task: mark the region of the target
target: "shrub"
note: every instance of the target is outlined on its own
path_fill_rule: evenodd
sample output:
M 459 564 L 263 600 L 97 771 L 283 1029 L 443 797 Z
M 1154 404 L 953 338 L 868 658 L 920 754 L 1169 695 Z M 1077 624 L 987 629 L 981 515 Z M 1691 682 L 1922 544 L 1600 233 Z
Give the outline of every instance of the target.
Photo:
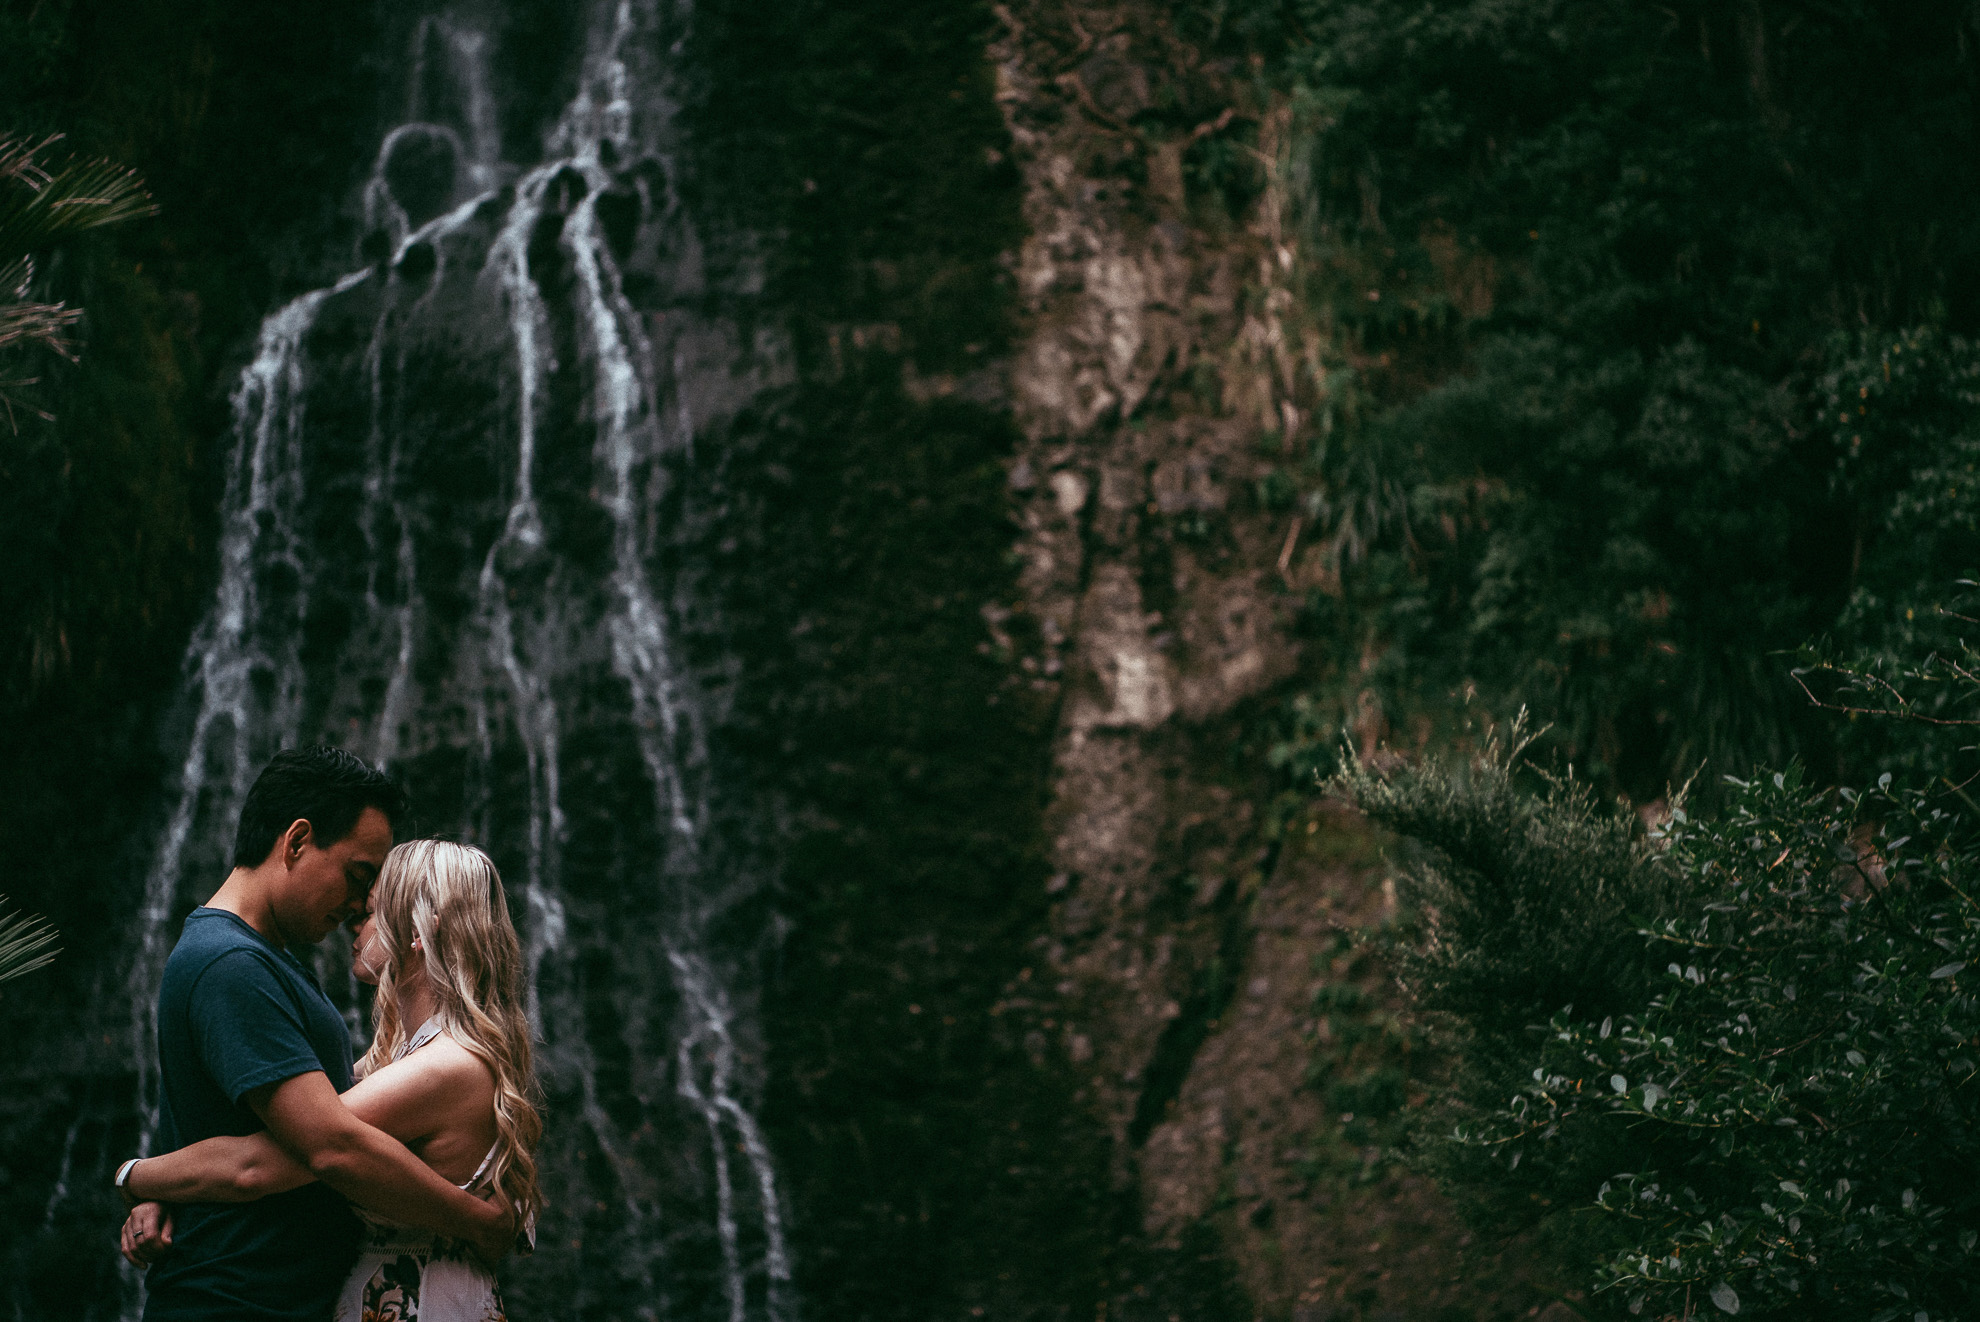
M 1399 893 L 1416 917 L 1398 957 L 1403 977 L 1454 1053 L 1453 1089 L 1420 1133 L 1435 1167 L 1487 1209 L 1569 1210 L 1600 1306 L 1618 1313 L 1689 1316 L 1704 1307 L 1756 1317 L 1898 1319 L 1972 1316 L 1980 1298 L 1969 1263 L 1980 1229 L 1980 1099 L 1970 967 L 1980 960 L 1980 839 L 1954 794 L 1905 791 L 1887 775 L 1865 792 L 1812 790 L 1796 768 L 1729 784 L 1723 809 L 1707 821 L 1678 805 L 1662 828 L 1645 833 L 1626 807 L 1604 808 L 1571 779 L 1523 793 L 1514 757 L 1494 754 L 1458 771 L 1434 767 L 1382 777 L 1354 767 L 1333 786 L 1414 844 L 1419 859 L 1399 877 Z

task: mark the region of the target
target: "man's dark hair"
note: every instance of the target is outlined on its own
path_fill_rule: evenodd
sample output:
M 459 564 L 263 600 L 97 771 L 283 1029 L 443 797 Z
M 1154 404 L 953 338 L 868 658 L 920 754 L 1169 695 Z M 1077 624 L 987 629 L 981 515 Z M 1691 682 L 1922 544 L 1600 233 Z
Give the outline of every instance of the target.
M 233 866 L 253 868 L 265 861 L 284 831 L 297 819 L 309 820 L 316 845 L 330 847 L 350 834 L 366 807 L 377 807 L 397 829 L 409 822 L 409 804 L 403 791 L 382 772 L 343 749 L 320 745 L 279 752 L 256 778 L 242 809 L 233 850 Z

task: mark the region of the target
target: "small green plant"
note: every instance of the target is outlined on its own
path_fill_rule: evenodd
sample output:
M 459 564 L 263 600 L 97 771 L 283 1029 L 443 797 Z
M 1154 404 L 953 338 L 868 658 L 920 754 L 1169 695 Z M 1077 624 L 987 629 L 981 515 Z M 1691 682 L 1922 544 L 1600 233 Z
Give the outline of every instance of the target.
M 1407 1107 L 1423 1041 L 1421 1029 L 1375 988 L 1381 975 L 1378 943 L 1337 931 L 1327 948 L 1314 957 L 1315 971 L 1326 978 L 1312 1000 L 1314 1048 L 1306 1081 L 1322 1097 L 1327 1119 L 1308 1160 L 1308 1175 L 1345 1177 L 1350 1183 L 1368 1183 L 1392 1167 L 1408 1128 Z

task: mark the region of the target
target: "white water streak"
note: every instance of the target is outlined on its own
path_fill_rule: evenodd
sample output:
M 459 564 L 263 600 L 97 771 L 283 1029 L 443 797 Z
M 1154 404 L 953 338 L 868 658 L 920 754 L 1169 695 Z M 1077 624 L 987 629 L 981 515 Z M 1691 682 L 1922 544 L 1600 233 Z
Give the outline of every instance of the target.
M 526 928 L 525 956 L 529 972 L 529 1015 L 540 1036 L 542 1028 L 536 987 L 542 961 L 558 945 L 564 930 L 562 907 L 550 889 L 551 849 L 564 830 L 558 774 L 558 720 L 548 684 L 528 663 L 519 646 L 502 564 L 505 557 L 526 563 L 546 554 L 545 537 L 533 494 L 539 399 L 543 371 L 554 367 L 538 346 L 547 339 L 547 314 L 530 268 L 528 240 L 541 214 L 546 191 L 563 162 L 553 162 L 533 170 L 518 181 L 513 202 L 482 273 L 498 282 L 507 313 L 517 373 L 515 389 L 516 431 L 515 488 L 502 533 L 486 554 L 479 578 L 477 626 L 509 691 L 516 730 L 524 749 L 530 806 L 524 898 L 533 918 Z M 477 725 L 488 731 L 488 714 L 478 706 Z M 492 733 L 484 734 L 484 756 L 492 755 Z M 487 702 L 477 684 L 477 705 Z
M 630 24 L 630 3 L 619 4 L 616 29 L 597 79 L 607 93 L 602 107 L 582 94 L 567 122 L 574 165 L 589 186 L 561 235 L 578 277 L 594 367 L 593 413 L 608 480 L 599 496 L 614 522 L 612 586 L 616 610 L 611 622 L 614 670 L 628 685 L 641 752 L 656 794 L 656 806 L 689 857 L 697 853 L 707 810 L 685 783 L 684 770 L 706 760 L 705 739 L 695 707 L 680 700 L 661 607 L 646 572 L 634 490 L 634 470 L 641 444 L 657 449 L 657 392 L 653 384 L 652 353 L 636 312 L 624 297 L 620 274 L 597 229 L 596 202 L 613 181 L 602 162 L 601 142 L 608 141 L 622 154 L 630 144 L 631 112 L 624 95 L 628 79 L 618 51 Z M 730 1015 L 704 960 L 670 950 L 675 984 L 689 1013 L 689 1029 L 677 1052 L 677 1093 L 699 1110 L 709 1131 L 717 1189 L 717 1223 L 733 1322 L 743 1322 L 746 1301 L 744 1269 L 725 1125 L 734 1128 L 758 1187 L 771 1315 L 780 1317 L 789 1269 L 770 1155 L 753 1118 L 735 1096 Z M 705 1077 L 696 1069 L 702 1043 L 713 1044 Z
M 42 1231 L 44 1235 L 53 1233 L 56 1212 L 62 1203 L 66 1201 L 70 1193 L 69 1183 L 72 1175 L 74 1150 L 84 1118 L 79 1115 L 69 1126 L 63 1146 L 56 1180 L 50 1196 L 45 1206 Z

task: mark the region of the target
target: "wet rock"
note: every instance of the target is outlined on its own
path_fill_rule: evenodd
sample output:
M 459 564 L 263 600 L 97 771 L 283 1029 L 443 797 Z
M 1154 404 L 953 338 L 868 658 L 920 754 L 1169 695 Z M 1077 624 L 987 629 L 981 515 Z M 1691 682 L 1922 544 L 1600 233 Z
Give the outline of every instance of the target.
M 1077 77 L 1097 107 L 1117 119 L 1126 120 L 1152 107 L 1151 81 L 1147 69 L 1117 53 L 1105 52 L 1091 57 L 1078 68 Z

